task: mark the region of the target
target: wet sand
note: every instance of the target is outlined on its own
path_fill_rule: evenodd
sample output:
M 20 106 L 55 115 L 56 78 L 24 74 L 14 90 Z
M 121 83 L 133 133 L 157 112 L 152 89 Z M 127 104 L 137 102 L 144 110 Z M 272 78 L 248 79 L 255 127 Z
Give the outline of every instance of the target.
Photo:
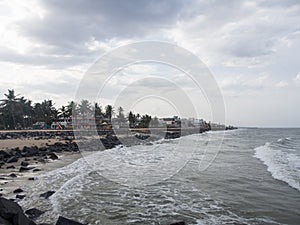
M 2 168 L 0 168 L 0 193 L 5 197 L 10 198 L 14 198 L 16 194 L 12 193 L 15 189 L 23 187 L 30 182 L 33 182 L 29 178 L 37 179 L 38 176 L 49 171 L 57 169 L 65 166 L 73 162 L 82 157 L 80 152 L 67 152 L 63 153 L 57 153 L 59 158 L 57 160 L 53 160 L 49 159 L 45 163 L 33 161 L 33 157 L 29 157 L 28 160 L 29 166 L 35 167 L 35 168 L 41 170 L 34 172 L 32 170 L 28 171 L 20 172 L 18 168 L 21 162 L 18 162 L 7 164 Z M 6 166 L 15 166 L 15 169 L 6 169 Z M 10 174 L 14 174 L 18 177 L 11 177 Z

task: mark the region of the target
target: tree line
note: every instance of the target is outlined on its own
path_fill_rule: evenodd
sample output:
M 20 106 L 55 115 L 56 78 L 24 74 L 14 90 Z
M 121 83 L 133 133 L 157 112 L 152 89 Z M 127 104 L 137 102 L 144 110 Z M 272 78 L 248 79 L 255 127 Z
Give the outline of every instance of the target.
M 19 129 L 32 128 L 36 122 L 43 122 L 50 127 L 53 122 L 63 119 L 71 118 L 73 113 L 74 112 L 83 118 L 89 114 L 94 113 L 96 124 L 105 121 L 110 124 L 114 115 L 116 115 L 115 120 L 120 123 L 128 123 L 131 128 L 136 127 L 148 127 L 151 120 L 154 124 L 158 124 L 158 120 L 156 117 L 152 120 L 151 116 L 146 114 L 147 115 L 134 114 L 131 110 L 126 117 L 124 113 L 124 109 L 120 106 L 117 110 L 116 114 L 112 105 L 106 105 L 103 110 L 101 105 L 97 103 L 91 103 L 87 100 L 82 100 L 78 103 L 71 101 L 59 108 L 56 108 L 52 100 L 45 100 L 41 102 L 33 103 L 31 100 L 19 95 L 13 90 L 8 90 L 8 94 L 4 94 L 5 98 L 0 100 L 0 129 Z

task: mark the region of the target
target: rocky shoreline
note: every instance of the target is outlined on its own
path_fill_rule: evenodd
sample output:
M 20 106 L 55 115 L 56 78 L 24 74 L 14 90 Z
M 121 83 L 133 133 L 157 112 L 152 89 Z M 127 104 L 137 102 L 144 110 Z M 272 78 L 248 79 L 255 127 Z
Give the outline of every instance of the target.
M 43 172 L 43 165 L 54 163 L 55 161 L 59 161 L 61 154 L 79 154 L 81 148 L 85 148 L 91 151 L 95 151 L 109 149 L 119 145 L 129 146 L 143 144 L 151 144 L 151 142 L 162 138 L 161 137 L 144 133 L 139 133 L 123 135 L 118 135 L 118 137 L 112 133 L 96 137 L 89 137 L 88 134 L 84 136 L 74 138 L 73 131 L 10 131 L 12 132 L 4 132 L 0 133 L 0 170 L 0 183 L 2 187 L 0 189 L 0 224 L 35 224 L 35 219 L 39 217 L 44 212 L 35 208 L 29 209 L 24 212 L 17 202 L 25 197 L 27 193 L 22 190 L 22 185 L 10 190 L 5 190 L 5 184 L 7 188 L 10 184 L 9 181 L 13 181 L 20 176 L 27 177 L 23 175 L 27 173 L 35 174 L 39 174 L 39 171 Z M 8 140 L 12 142 L 20 141 L 24 143 L 24 147 L 20 142 L 16 148 L 13 144 L 12 148 L 6 147 L 4 150 L 1 143 Z M 77 222 L 60 217 L 56 223 L 57 225 L 70 224 L 82 224 Z M 52 195 L 55 191 L 49 190 L 39 197 L 46 199 Z M 174 132 L 164 138 L 175 138 L 179 137 L 178 133 Z M 26 146 L 29 140 L 35 142 L 40 141 L 38 145 Z M 35 179 L 35 176 L 30 176 L 25 183 Z M 102 144 L 99 150 L 99 139 Z M 184 224 L 184 222 L 174 223 L 175 224 Z M 14 213 L 8 213 L 11 209 Z M 21 218 L 23 222 L 17 222 Z M 4 207 L 10 207 L 9 209 Z

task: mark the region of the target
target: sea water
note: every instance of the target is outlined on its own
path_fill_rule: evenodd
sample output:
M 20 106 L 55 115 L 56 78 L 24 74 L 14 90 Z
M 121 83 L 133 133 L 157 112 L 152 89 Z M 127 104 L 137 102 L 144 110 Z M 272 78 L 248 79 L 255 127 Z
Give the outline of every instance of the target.
M 188 224 L 300 224 L 300 129 L 241 129 L 232 131 L 220 132 L 211 132 L 187 136 L 172 140 L 162 140 L 149 144 L 129 147 L 121 146 L 105 151 L 93 152 L 69 165 L 42 175 L 27 188 L 29 195 L 19 203 L 26 209 L 34 207 L 47 211 L 37 221 L 52 223 L 60 215 L 89 224 L 167 224 L 178 221 L 184 221 Z M 39 198 L 39 194 L 49 190 L 57 191 L 48 199 Z

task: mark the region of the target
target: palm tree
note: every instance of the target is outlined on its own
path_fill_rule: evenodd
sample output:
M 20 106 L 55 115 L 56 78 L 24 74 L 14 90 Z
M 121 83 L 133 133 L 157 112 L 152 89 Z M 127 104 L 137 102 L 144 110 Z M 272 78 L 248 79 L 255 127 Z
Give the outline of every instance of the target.
M 12 90 L 8 90 L 8 94 L 4 94 L 6 98 L 7 99 L 4 99 L 0 100 L 2 102 L 1 105 L 3 109 L 4 119 L 5 117 L 6 122 L 6 126 L 9 128 L 15 129 L 16 127 L 17 122 L 16 118 L 17 114 L 17 103 L 19 99 L 16 97 L 19 95 L 15 95 L 15 93 L 13 89 Z
M 48 126 L 50 126 L 52 122 L 56 119 L 57 119 L 57 115 L 58 113 L 54 106 L 52 102 L 52 100 L 44 100 L 41 105 L 42 109 L 44 113 L 44 118 L 45 118 L 44 120 Z
M 125 122 L 124 109 L 120 106 L 118 109 L 118 115 L 117 116 L 118 120 L 120 123 Z
M 139 126 L 142 128 L 148 128 L 151 120 L 151 116 L 150 116 L 146 114 L 142 116 L 140 122 Z
M 136 118 L 135 114 L 131 113 L 133 112 L 131 110 L 128 115 L 129 126 L 130 128 L 134 128 L 136 123 Z
M 22 96 L 23 97 L 20 97 L 18 102 L 17 103 L 17 109 L 20 115 L 23 122 L 23 126 L 24 128 L 30 125 L 31 127 L 32 123 L 32 115 L 34 114 L 32 104 L 31 106 L 32 102 L 33 101 L 26 99 Z
M 111 122 L 112 116 L 114 113 L 113 107 L 111 105 L 107 105 L 105 108 L 105 115 L 108 119 L 111 124 Z
M 67 117 L 68 119 L 68 110 L 66 106 L 62 106 L 59 110 L 58 112 L 58 116 L 60 117 L 64 117 L 63 118 L 64 121 Z
M 102 111 L 102 107 L 97 103 L 95 103 L 94 107 L 95 117 L 97 118 L 101 118 L 103 115 Z
M 72 101 L 70 101 L 66 107 L 67 107 L 67 117 L 71 117 L 72 115 L 77 113 L 78 111 L 78 106 L 76 102 Z
M 79 112 L 82 116 L 83 123 L 84 121 L 85 123 L 86 115 L 92 111 L 91 108 L 91 103 L 87 100 L 82 100 L 80 104 L 78 106 L 78 110 Z
M 41 121 L 47 123 L 45 124 L 49 126 L 51 125 L 53 121 L 57 119 L 58 112 L 54 106 L 54 105 L 52 102 L 52 100 L 45 100 L 41 103 L 36 103 L 34 106 L 35 122 Z

